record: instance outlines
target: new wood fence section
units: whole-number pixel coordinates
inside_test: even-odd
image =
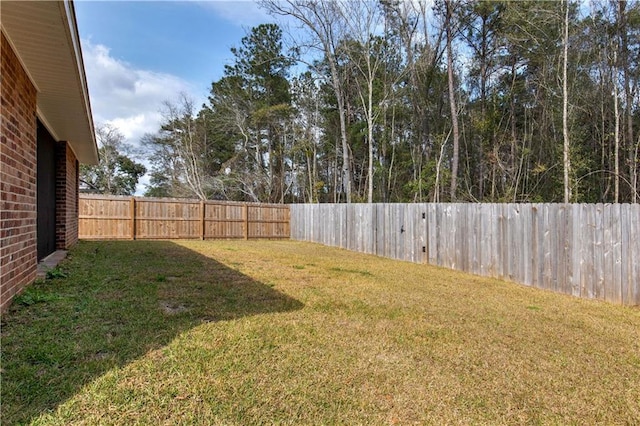
[[[630,305],[640,305],[640,205],[618,204],[333,204],[291,205],[291,239],[310,241],[392,258],[433,264],[476,274],[511,280],[527,285],[587,298],[598,299]]]
[[[79,199],[79,239],[277,239],[290,237],[289,214],[289,205],[280,205],[206,201],[179,199],[148,198],[92,195],[82,194]]]

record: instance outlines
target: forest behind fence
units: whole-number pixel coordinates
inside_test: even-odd
[[[640,204],[497,204],[428,203],[424,204],[291,204],[291,239],[308,241],[398,259],[441,266],[481,275],[510,280],[530,286],[592,299],[598,299],[629,305],[640,305]]]
[[[79,199],[79,239],[267,239],[290,238],[289,206],[285,205],[189,200],[191,199],[171,199],[92,195],[82,194]]]

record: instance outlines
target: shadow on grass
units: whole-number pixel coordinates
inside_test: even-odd
[[[2,378],[0,423],[4,425],[28,422],[53,409],[76,393],[85,385],[114,367],[122,366],[142,356],[149,351],[165,346],[177,335],[205,322],[237,319],[252,315],[292,311],[303,307],[300,302],[221,263],[171,242],[128,241],[124,242],[81,242],[60,267],[68,277],[49,280],[31,285],[2,318]]]

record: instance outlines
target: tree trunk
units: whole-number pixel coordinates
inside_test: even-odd
[[[332,76],[332,85],[337,99],[340,124],[340,130],[342,150],[342,157],[343,161],[342,168],[342,181],[343,187],[346,197],[346,202],[351,204],[351,174],[349,150],[346,126],[345,101],[336,64],[333,57],[328,57]]]
[[[629,65],[629,49],[628,44],[626,1],[618,1],[618,17],[619,31],[621,42],[621,57],[624,79],[626,123],[626,141],[625,146],[628,150],[629,176],[632,183],[636,181],[636,169],[634,149],[633,107],[633,95],[630,81],[631,79]],[[637,203],[637,193],[634,186],[631,192],[631,202]]]
[[[568,35],[569,19],[569,5],[568,0],[565,0],[565,14],[564,25],[563,48],[563,114],[562,118],[563,132],[563,171],[564,193],[564,202],[569,203],[571,199],[570,172],[571,167],[570,158],[570,144],[568,128],[568,89],[567,78],[568,56],[568,49],[569,39]]]
[[[451,176],[450,197],[451,201],[456,201],[457,183],[457,178],[459,158],[459,138],[458,115],[455,98],[453,64],[453,51],[452,44],[453,40],[452,21],[452,9],[453,5],[451,0],[445,0],[446,11],[445,24],[446,28],[447,48],[448,81],[449,99],[451,114],[453,138],[453,151],[451,167]]]
[[[367,121],[368,127],[368,157],[369,155],[368,164],[368,203],[373,203],[373,145],[374,141],[373,134],[373,99],[373,79],[371,78],[368,82],[368,117]]]
[[[617,77],[614,77],[613,81],[614,93],[614,114],[615,118],[614,131],[614,202],[619,203],[619,156],[620,134],[619,136],[620,120],[618,94],[618,84]],[[614,64],[617,64],[617,48],[614,52]]]

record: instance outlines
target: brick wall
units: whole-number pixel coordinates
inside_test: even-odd
[[[68,249],[78,241],[78,175],[79,171],[78,162],[72,150],[65,141],[57,143],[56,150],[56,161],[57,165],[56,174],[56,249]]]
[[[4,311],[14,296],[35,279],[37,267],[36,210],[36,162],[37,148],[36,125],[36,90],[20,63],[4,35],[2,33],[0,50],[1,58],[1,88],[0,93],[2,114],[0,120],[0,198],[1,202],[0,225],[0,311]]]

